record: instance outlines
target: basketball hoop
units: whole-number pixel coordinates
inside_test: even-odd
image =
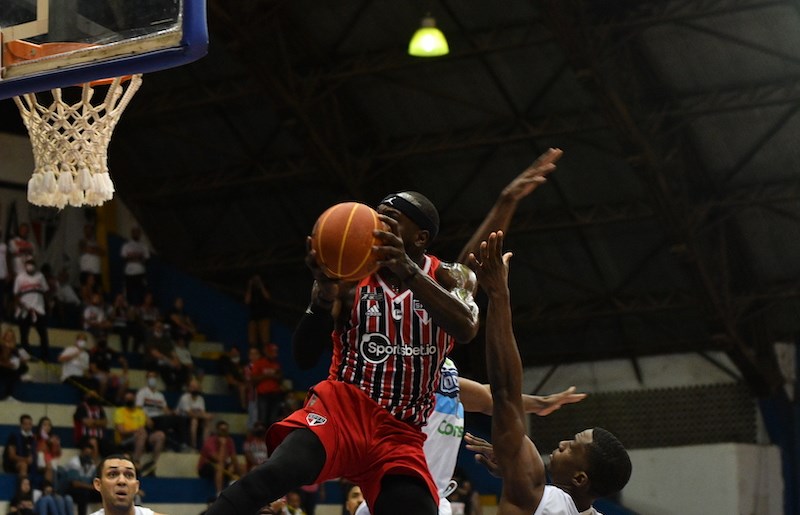
[[[28,201],[35,205],[62,208],[68,205],[79,207],[83,205],[98,206],[113,197],[114,187],[108,172],[107,161],[107,151],[113,131],[121,115],[142,82],[140,74],[96,81],[75,86],[80,89],[80,100],[70,101],[65,99],[60,88],[51,89],[49,93],[28,93],[14,98],[31,139],[35,167],[28,185]],[[48,44],[38,45],[24,43],[38,48],[34,54],[39,57],[48,53]],[[106,93],[95,100],[95,87],[107,86]]]

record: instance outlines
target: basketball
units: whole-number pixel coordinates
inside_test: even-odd
[[[336,279],[355,281],[364,278],[377,270],[377,257],[373,251],[373,246],[381,243],[372,235],[375,229],[388,230],[385,224],[379,219],[376,211],[367,205],[355,202],[344,202],[331,207],[321,214],[316,222],[312,231],[312,248],[316,253],[316,260],[327,276]]]

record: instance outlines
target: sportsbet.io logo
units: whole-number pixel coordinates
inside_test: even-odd
[[[362,336],[360,344],[360,351],[365,360],[374,364],[379,364],[385,362],[391,355],[397,355],[402,357],[425,356],[434,355],[437,351],[435,346],[431,345],[416,347],[408,345],[393,345],[385,335],[378,333],[369,333]]]

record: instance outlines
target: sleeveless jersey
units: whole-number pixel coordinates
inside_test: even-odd
[[[464,431],[464,410],[459,398],[458,370],[450,359],[446,359],[441,369],[441,379],[436,394],[435,408],[423,430],[427,437],[424,446],[424,452],[429,469],[441,496],[449,486],[455,467]]]
[[[333,357],[329,373],[329,380],[336,380],[355,385],[398,419],[417,426],[424,425],[434,405],[434,395],[439,381],[441,365],[454,344],[453,338],[435,324],[421,303],[415,299],[410,288],[397,293],[375,273],[358,282],[351,316],[342,327],[333,332]],[[440,263],[438,258],[426,255],[422,272],[432,278]]]

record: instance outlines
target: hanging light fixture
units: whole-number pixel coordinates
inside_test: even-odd
[[[409,44],[408,53],[413,56],[422,57],[435,57],[445,55],[449,53],[449,47],[446,39],[443,33],[436,27],[435,20],[432,16],[427,15],[422,19],[420,28],[415,32]]]

